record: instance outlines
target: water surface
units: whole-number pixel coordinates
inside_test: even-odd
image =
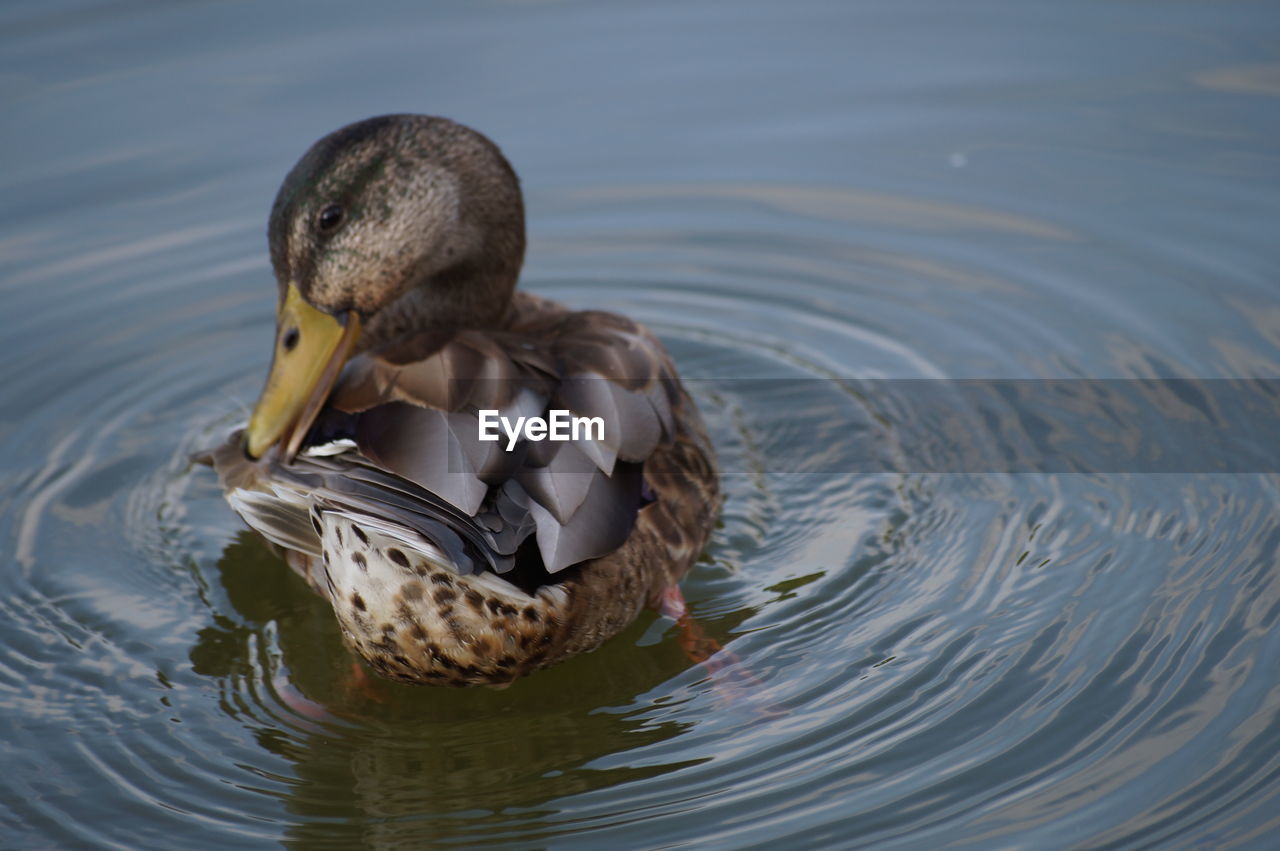
[[[1279,373],[1280,15],[1267,3],[928,3],[478,3],[445,6],[216,3],[10,3],[0,13],[0,289],[6,321],[0,390],[0,806],[6,845],[30,847],[420,846],[425,843],[564,847],[787,844],[910,847],[1273,846],[1280,831],[1280,491],[1272,447]],[[725,468],[728,503],[711,547],[683,587],[696,615],[760,683],[752,700],[737,699],[681,653],[672,624],[649,613],[604,648],[501,690],[350,689],[350,662],[329,612],[227,509],[210,474],[185,460],[246,415],[269,359],[274,295],[263,232],[277,183],[312,140],[348,121],[392,110],[444,113],[500,142],[524,180],[531,233],[524,287],[578,306],[620,310],[650,323],[669,345],[706,414]]]

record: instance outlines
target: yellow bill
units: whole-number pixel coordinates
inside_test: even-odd
[[[251,458],[259,458],[276,443],[283,441],[283,457],[286,462],[291,461],[351,353],[360,333],[360,320],[355,311],[336,317],[314,308],[305,301],[295,285],[290,284],[278,313],[276,345],[271,369],[246,431],[246,451]]]

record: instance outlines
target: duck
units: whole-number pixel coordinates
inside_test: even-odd
[[[377,673],[392,680],[433,685],[502,687],[530,673],[600,647],[650,607],[677,618],[686,614],[679,585],[705,548],[722,506],[716,458],[704,421],[664,346],[645,325],[615,313],[572,309],[517,288],[527,242],[520,180],[498,147],[481,133],[443,117],[397,113],[350,123],[315,142],[285,177],[270,211],[267,240],[278,293],[273,357],[263,389],[247,422],[200,459],[213,466],[228,503],[331,607],[346,644]]]

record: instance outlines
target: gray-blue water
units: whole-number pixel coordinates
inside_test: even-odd
[[[6,847],[421,847],[428,844],[539,846],[1275,847],[1280,838],[1280,490],[1273,454],[1280,347],[1280,8],[1266,2],[740,2],[486,3],[7,2],[0,14],[0,844]],[[650,322],[668,343],[705,410],[727,474],[724,522],[684,587],[695,614],[759,681],[757,713],[683,656],[672,624],[651,614],[600,650],[501,690],[350,689],[350,662],[328,610],[227,509],[210,474],[185,462],[246,413],[269,360],[274,298],[263,233],[280,178],[315,138],[349,121],[394,110],[447,114],[500,143],[524,181],[531,241],[523,287],[576,305],[616,309]],[[1198,454],[1235,416],[1225,393],[1251,413],[1222,456]],[[969,463],[962,448],[979,432],[1006,463]],[[1019,406],[1007,388],[1066,388]],[[1051,447],[1067,453],[1048,465],[1012,461]],[[1218,379],[1172,385],[1093,379]],[[1055,379],[1049,384],[936,379]]]

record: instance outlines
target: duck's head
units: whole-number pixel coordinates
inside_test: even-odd
[[[275,352],[271,370],[246,432],[246,452],[255,459],[279,442],[286,460],[292,457],[347,359],[357,351],[387,349],[410,336],[496,326],[504,320],[518,276],[525,246],[523,206],[517,177],[497,147],[482,135],[444,118],[392,114],[345,126],[315,143],[288,174],[274,202],[269,225],[270,252],[279,291]]]

